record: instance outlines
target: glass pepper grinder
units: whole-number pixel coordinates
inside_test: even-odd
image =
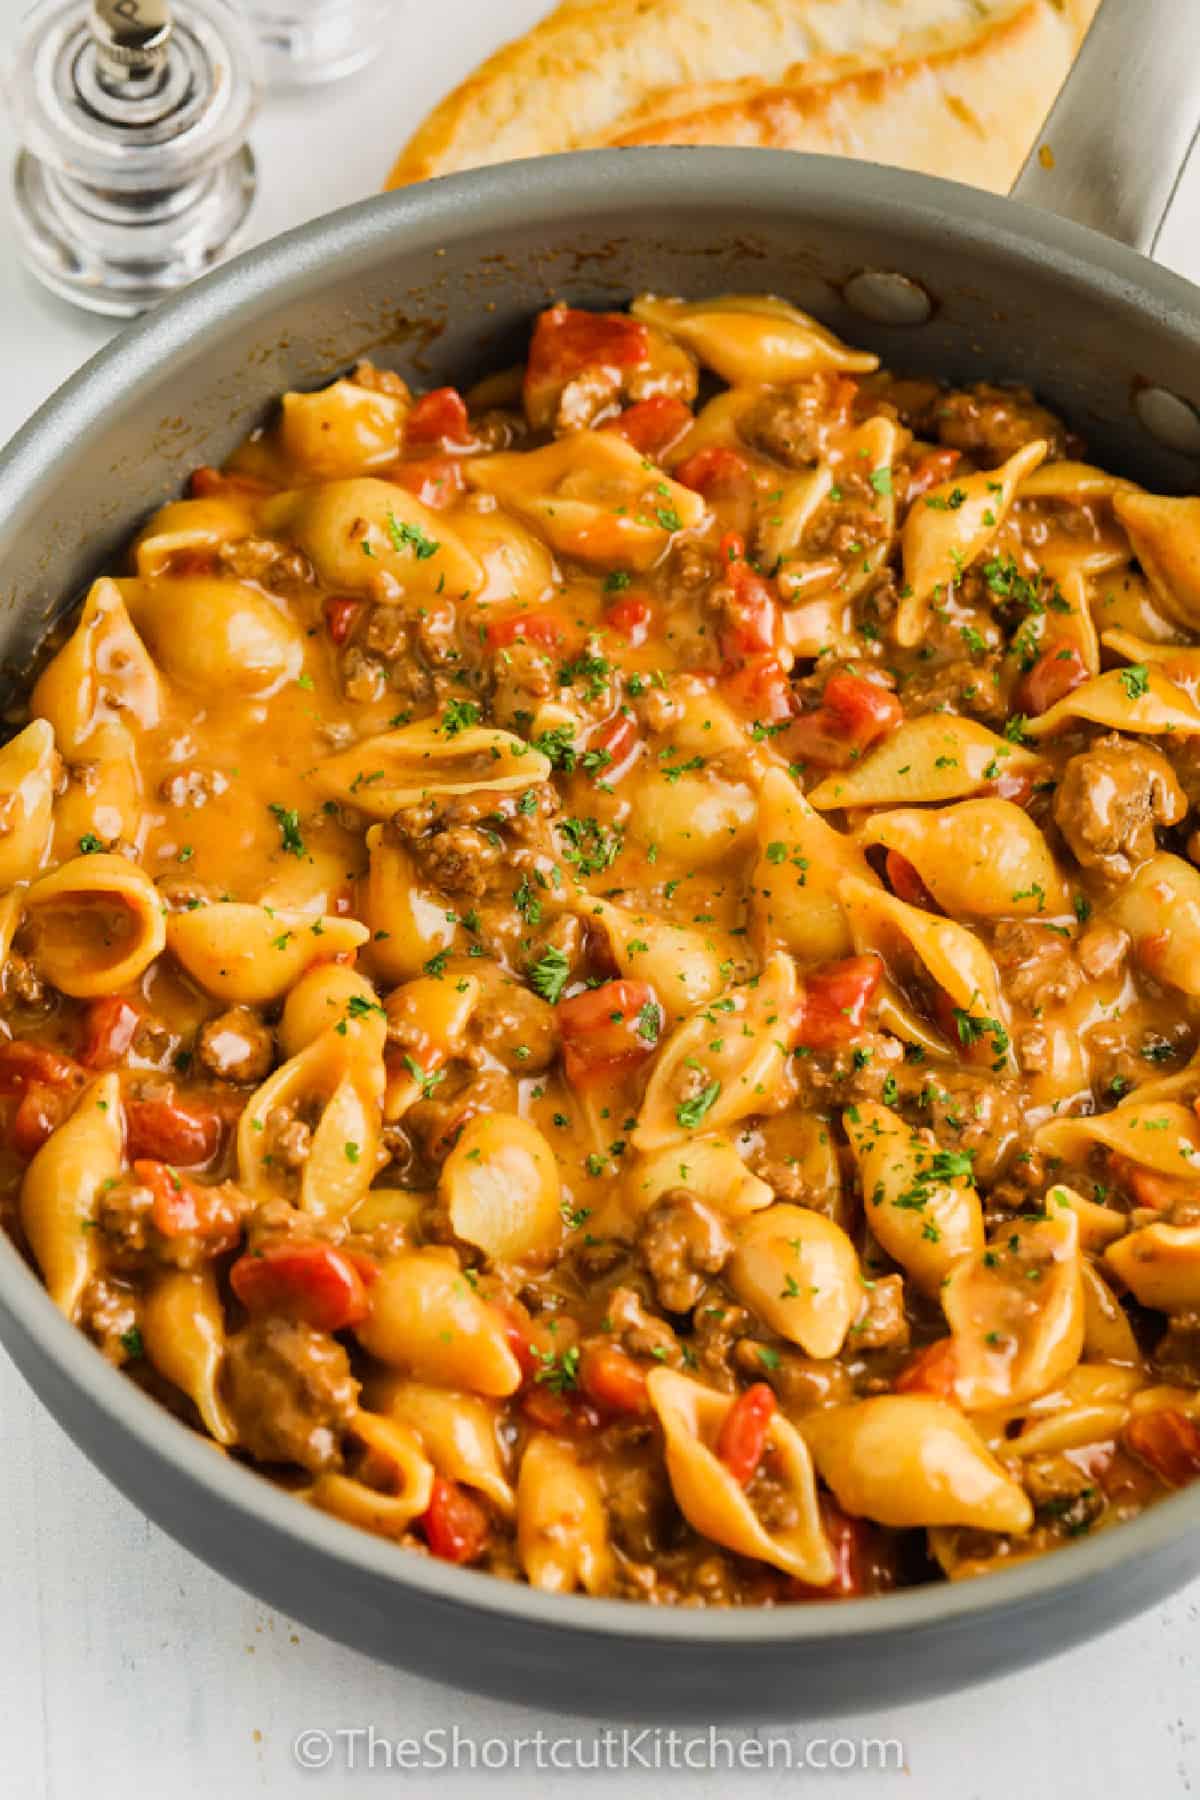
[[[40,0],[23,17],[21,34],[5,63],[5,84],[22,146],[12,171],[19,241],[28,268],[53,292],[89,310],[117,317],[131,317],[185,285],[239,246],[255,190],[255,161],[245,139],[262,91],[258,48],[242,14],[222,0]]]
[[[273,88],[294,88],[338,79],[364,68],[383,48],[389,19],[395,16],[397,0],[245,0],[245,9],[260,39],[267,80]]]

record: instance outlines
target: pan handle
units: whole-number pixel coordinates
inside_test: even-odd
[[[1200,125],[1200,0],[1103,0],[1069,77],[1013,189],[1012,196],[1096,229],[1151,255]]]

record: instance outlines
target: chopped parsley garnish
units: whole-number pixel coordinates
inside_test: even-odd
[[[677,1107],[675,1115],[677,1124],[688,1130],[694,1129],[702,1122],[720,1096],[722,1085],[719,1080],[714,1080],[693,1097],[680,1103]]]
[[[1128,698],[1135,700],[1145,696],[1149,687],[1149,667],[1144,664],[1132,664],[1120,670],[1120,681]]]
[[[539,996],[551,1004],[558,1004],[570,976],[570,960],[558,946],[548,945],[528,967],[527,974],[530,985]]]
[[[104,852],[104,843],[99,837],[92,833],[87,833],[78,839],[78,850],[83,855],[89,855]]]
[[[620,826],[606,827],[593,817],[581,818],[568,817],[557,821],[557,828],[565,843],[563,851],[564,859],[576,869],[582,877],[603,873],[611,867],[621,852],[624,835]]]
[[[466,730],[478,725],[481,716],[479,707],[475,702],[452,697],[446,702],[438,729],[442,735],[451,738]]]
[[[418,561],[426,560],[435,555],[440,548],[440,542],[429,538],[419,526],[397,519],[390,507],[385,517],[388,534],[393,548],[398,551],[406,547],[412,549]]]
[[[144,1345],[139,1326],[135,1325],[120,1334],[119,1342],[129,1358],[135,1360],[144,1357]]]
[[[307,853],[301,832],[299,810],[286,808],[278,803],[270,803],[268,809],[280,827],[282,848],[285,853],[301,858]]]
[[[533,1347],[533,1356],[542,1364],[535,1374],[535,1381],[550,1388],[553,1392],[560,1393],[577,1387],[580,1355],[579,1346],[573,1345],[558,1354],[552,1350],[543,1350]]]

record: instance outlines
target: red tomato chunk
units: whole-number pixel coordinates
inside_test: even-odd
[[[275,1312],[327,1332],[341,1331],[363,1322],[370,1309],[365,1259],[355,1259],[329,1244],[283,1239],[242,1256],[231,1270],[230,1281],[236,1296],[249,1312]]]

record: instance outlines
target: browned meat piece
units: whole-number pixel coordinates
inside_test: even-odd
[[[633,1356],[654,1358],[671,1366],[678,1366],[681,1356],[677,1336],[668,1324],[647,1312],[644,1303],[634,1288],[621,1286],[614,1289],[609,1298],[606,1316],[612,1332],[612,1339]]]
[[[452,601],[444,599],[437,603],[421,607],[415,625],[417,644],[426,662],[435,668],[456,664],[462,660],[458,645],[456,608]]]
[[[360,1386],[351,1374],[347,1351],[337,1340],[304,1324],[269,1315],[254,1319],[229,1340],[226,1364],[230,1407],[237,1427],[239,1444],[258,1462],[296,1464],[314,1473],[341,1467],[341,1438],[354,1416]]]
[[[1054,819],[1078,861],[1115,882],[1127,880],[1138,866],[1156,853],[1155,826],[1175,826],[1185,817],[1189,803],[1167,758],[1145,743],[1110,734],[1069,760],[1056,793]]]
[[[296,1171],[303,1167],[311,1151],[312,1128],[289,1106],[274,1107],[265,1121],[265,1135],[269,1154],[275,1163],[290,1171]]]
[[[1095,924],[1083,933],[1076,943],[1076,954],[1083,973],[1090,981],[1113,977],[1119,973],[1128,955],[1131,940],[1128,933],[1115,925]]]
[[[129,1288],[107,1276],[97,1276],[87,1285],[81,1306],[79,1323],[100,1348],[105,1358],[119,1366],[141,1355],[141,1341],[137,1331],[138,1315],[135,1295]]]
[[[1200,1387],[1200,1312],[1182,1312],[1170,1317],[1165,1331],[1155,1347],[1153,1360],[1156,1372],[1166,1382],[1193,1388]]]
[[[161,1231],[155,1221],[156,1198],[153,1189],[131,1173],[100,1191],[96,1227],[109,1266],[126,1271],[139,1271],[169,1266],[183,1270],[195,1270],[236,1243],[250,1204],[246,1196],[229,1182],[218,1185],[195,1184],[203,1196],[207,1216],[206,1229]]]
[[[434,1097],[416,1102],[405,1116],[405,1122],[426,1160],[438,1166],[445,1159],[464,1126],[471,1118],[495,1111],[513,1111],[516,1105],[517,1087],[513,1076],[492,1071],[474,1072],[460,1068],[457,1081],[453,1074],[435,1090]]]
[[[939,1068],[936,1072],[930,1071],[916,1095],[906,1096],[902,1109],[913,1124],[930,1128],[941,1146],[972,1153],[975,1178],[989,1185],[1005,1168],[1021,1138],[1021,1101],[1018,1093],[987,1075]]]
[[[1050,442],[1052,456],[1064,455],[1067,440],[1061,422],[1037,403],[1026,389],[1005,389],[982,382],[969,389],[944,394],[936,410],[938,439],[944,444],[972,454],[983,466],[994,467],[1005,461],[1024,444],[1043,437]]]
[[[380,699],[387,687],[387,672],[378,658],[366,653],[356,645],[350,645],[342,657],[342,688],[346,698],[354,702],[366,704]]]
[[[240,580],[252,581],[274,593],[285,596],[295,595],[314,585],[314,568],[301,550],[267,539],[247,538],[219,546],[215,554],[218,569]]]
[[[512,795],[483,792],[462,794],[445,801],[427,800],[399,809],[392,821],[393,828],[407,844],[429,882],[448,893],[471,899],[480,899],[511,866],[512,850],[506,839],[523,844],[546,839],[545,821],[557,810],[558,800],[551,783],[543,781]]]
[[[807,469],[820,460],[824,434],[829,428],[829,388],[825,377],[816,376],[765,395],[739,423],[739,432],[746,442],[792,469]]]
[[[1022,1470],[1024,1485],[1042,1524],[1059,1524],[1070,1536],[1083,1531],[1103,1513],[1105,1502],[1103,1492],[1095,1480],[1060,1454],[1026,1460]]]
[[[556,664],[548,654],[531,643],[518,640],[496,651],[493,666],[492,712],[499,723],[511,725],[526,725],[541,703],[557,690]]]
[[[614,1462],[606,1467],[604,1499],[614,1539],[623,1552],[639,1561],[652,1559],[662,1547],[674,1512],[670,1486],[662,1464]]]
[[[654,1284],[659,1303],[667,1312],[688,1313],[697,1304],[711,1277],[720,1273],[732,1250],[731,1237],[719,1213],[682,1186],[664,1193],[642,1219],[638,1235],[638,1253]]]
[[[413,846],[415,857],[426,879],[434,886],[448,894],[470,899],[480,899],[488,891],[492,876],[503,859],[503,844],[497,832],[486,833],[473,827],[456,826],[416,841]]]
[[[482,999],[471,1018],[470,1038],[512,1072],[518,1075],[540,1073],[550,1065],[558,1050],[558,1026],[554,1007],[506,975],[496,964],[480,961],[475,973],[483,982]]]
[[[852,1397],[851,1377],[843,1364],[837,1361],[809,1359],[796,1350],[768,1346],[746,1336],[735,1346],[733,1361],[740,1374],[751,1379],[765,1380],[772,1386],[786,1412],[801,1413],[848,1400]]]
[[[236,1006],[208,1021],[201,1029],[197,1042],[197,1058],[202,1067],[219,1079],[239,1083],[259,1083],[271,1069],[274,1057],[273,1033],[250,1007]]]
[[[910,1328],[905,1310],[903,1277],[897,1274],[875,1279],[865,1287],[863,1307],[850,1329],[849,1344],[854,1351],[892,1347],[905,1347],[909,1342]]]
[[[47,1001],[47,985],[30,958],[13,951],[4,967],[4,994],[28,1008],[42,1007]]]
[[[390,661],[407,653],[410,649],[411,633],[408,620],[400,607],[393,604],[378,603],[370,607],[363,636],[366,648]]]
[[[1035,921],[1007,921],[997,926],[993,944],[993,952],[1006,992],[1013,1002],[1034,1012],[1060,1006],[1076,992],[1083,978],[1069,942]]]

